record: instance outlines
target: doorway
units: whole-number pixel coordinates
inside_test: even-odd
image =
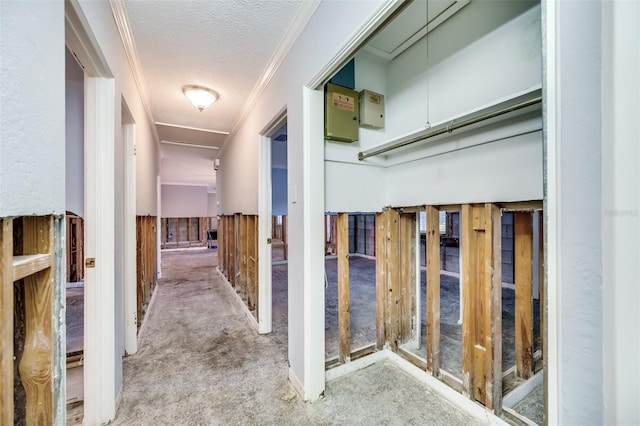
[[[84,388],[83,383],[84,329],[84,178],[84,72],[69,49],[65,49],[65,171],[66,249],[66,381],[66,401],[68,417],[72,422],[81,422],[83,414]]]
[[[275,271],[273,263],[274,216],[287,216],[287,131],[286,110],[284,110],[264,129],[259,138],[259,216],[258,243],[259,259],[265,259],[259,263],[258,279],[258,331],[262,334],[273,332],[274,303],[276,304],[278,328],[286,330],[287,318],[287,266],[285,262],[278,262]],[[275,273],[278,280],[277,287],[274,295],[273,281]],[[279,245],[278,250],[284,250],[284,239],[278,239]],[[281,217],[280,228],[280,237],[284,228]]]
[[[287,140],[288,136],[286,119],[279,128],[270,136],[271,154],[271,218],[272,228],[271,232],[272,238],[271,278],[272,288],[272,332],[280,336],[286,341],[288,326],[288,287],[287,241],[288,237],[287,226]]]

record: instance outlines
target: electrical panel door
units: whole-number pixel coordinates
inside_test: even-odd
[[[329,83],[326,84],[325,91],[325,139],[347,142],[353,142],[358,140],[359,120],[359,95],[356,91],[340,86]]]

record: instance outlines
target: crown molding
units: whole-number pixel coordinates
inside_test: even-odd
[[[156,142],[159,143],[160,139],[157,131],[151,110],[148,96],[146,88],[146,81],[144,77],[140,63],[139,58],[125,9],[122,0],[109,0],[114,19],[132,72],[145,113],[151,129],[152,134]]]
[[[320,3],[320,0],[314,0],[310,1],[303,1],[299,11],[294,18],[288,30],[270,59],[261,76],[253,88],[242,108],[229,133],[230,135],[234,134],[237,129],[246,118],[278,70],[289,51],[309,20],[316,10]],[[230,138],[226,139],[221,151],[225,148]]]

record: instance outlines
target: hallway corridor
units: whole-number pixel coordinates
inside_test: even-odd
[[[275,333],[263,336],[257,334],[252,328],[231,292],[215,271],[216,255],[212,249],[162,252],[163,274],[147,321],[141,330],[142,336],[138,353],[124,359],[124,389],[114,425],[169,425],[324,424],[475,424],[476,420],[413,379],[388,361],[383,361],[363,370],[328,383],[325,398],[311,404],[302,402],[288,380],[286,327],[277,327]]]

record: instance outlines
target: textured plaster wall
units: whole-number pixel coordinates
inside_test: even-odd
[[[64,4],[60,2],[34,2],[1,1],[0,6],[0,54],[2,58],[0,71],[0,216],[63,214],[65,210],[65,108]]]

